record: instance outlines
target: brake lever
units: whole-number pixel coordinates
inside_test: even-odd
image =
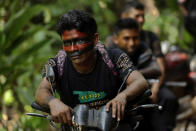
[[[37,113],[26,113],[26,115],[31,116],[40,117],[48,119],[50,123],[50,125],[56,129],[59,129],[55,124],[51,116],[52,115],[45,115]]]
[[[144,104],[146,105],[141,105],[136,107],[132,109],[127,112],[129,114],[131,114],[131,112],[138,111],[142,109],[145,109],[154,108],[160,111],[160,109],[161,111],[163,107],[157,104]]]
[[[32,116],[41,117],[45,118],[49,120],[53,120],[51,116],[50,115],[46,115],[35,113],[26,113],[26,115]]]

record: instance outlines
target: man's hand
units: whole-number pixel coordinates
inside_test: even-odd
[[[109,108],[112,107],[112,117],[115,118],[116,118],[117,115],[117,120],[120,121],[124,116],[125,107],[127,102],[127,98],[126,94],[122,93],[121,93],[119,94],[113,99],[106,104],[106,111],[109,111]]]
[[[56,98],[51,100],[50,100],[48,104],[50,108],[50,112],[52,117],[55,122],[60,123],[68,123],[69,126],[71,126],[72,122],[71,112],[72,110],[71,108],[60,101],[60,100]]]
[[[196,95],[191,101],[191,105],[194,112],[195,114],[196,112]]]
[[[159,83],[154,83],[152,86],[151,90],[152,94],[150,97],[153,103],[157,103],[158,101],[158,97],[159,87]]]

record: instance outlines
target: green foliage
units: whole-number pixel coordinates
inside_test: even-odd
[[[190,48],[190,44],[192,41],[193,40],[190,34],[186,31],[183,23],[183,19],[180,13],[181,12],[173,11],[169,8],[170,9],[164,9],[160,11],[160,16],[156,17],[148,15],[146,15],[146,21],[144,27],[146,29],[154,31],[159,37],[161,41],[165,41],[166,40],[170,42],[172,44],[177,44],[183,48],[187,50]]]
[[[0,131],[8,131],[5,129],[0,129]]]
[[[3,96],[3,100],[6,105],[9,106],[12,104],[13,104],[14,100],[13,95],[13,93],[10,89],[6,91]]]
[[[42,130],[46,130],[46,125],[48,122],[46,119],[42,118],[34,117],[23,115],[21,117],[22,127],[21,127],[24,131],[27,130],[31,130],[32,131],[38,128],[38,127]]]
[[[7,37],[5,38],[10,41],[8,41],[1,46],[6,48],[3,49],[9,48],[14,40],[16,40],[23,31],[22,29],[27,25],[32,17],[36,15],[42,11],[44,7],[43,6],[35,5],[37,6],[23,8],[23,9],[18,12],[18,13],[11,17],[7,23],[5,25],[4,29],[4,33],[5,33]]]

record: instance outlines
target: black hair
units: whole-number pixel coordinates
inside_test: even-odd
[[[114,28],[114,33],[117,34],[121,31],[125,29],[132,29],[139,30],[139,25],[137,21],[131,18],[126,18],[124,19],[119,19],[115,25]]]
[[[97,31],[97,25],[95,19],[87,13],[81,10],[72,10],[66,13],[61,17],[60,18],[59,23],[58,21],[56,28],[57,26],[57,33],[58,31],[59,35],[63,35],[62,34],[65,30],[69,30],[76,29],[81,32],[86,33],[90,36],[94,35]]]
[[[134,1],[136,0],[128,2],[127,2],[124,8],[121,13],[128,13],[130,10],[131,9],[133,8],[139,10],[144,10],[144,5],[138,1]]]

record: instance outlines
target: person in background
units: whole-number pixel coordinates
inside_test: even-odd
[[[178,6],[179,4],[180,9],[184,16],[185,22],[185,27],[188,31],[193,37],[194,40],[193,45],[194,49],[193,52],[195,56],[196,50],[196,1],[194,0],[177,0]],[[192,108],[196,115],[196,97],[195,95],[191,101],[191,104]]]
[[[133,62],[134,66],[144,75],[146,79],[155,78],[156,78],[161,74],[161,70],[160,67],[157,62],[154,54],[151,50],[149,46],[140,40],[140,26],[137,21],[131,18],[126,18],[124,19],[120,19],[116,24],[114,28],[113,39],[113,43],[107,48],[112,49],[114,49],[119,48],[125,52]],[[175,124],[175,119],[177,111],[178,103],[178,102],[175,96],[169,89],[165,88],[160,88],[160,89],[157,95],[158,99],[157,103],[162,106],[163,106],[163,110],[160,112],[152,111],[148,111],[144,114],[145,118],[138,130],[139,131],[147,130],[152,131],[170,131],[174,128]],[[152,98],[150,102],[153,102]]]
[[[159,77],[161,75],[161,71],[156,59],[148,45],[141,41],[140,40],[140,33],[139,24],[134,19],[128,18],[124,18],[126,19],[120,19],[117,23],[114,28],[113,41],[113,43],[107,48],[112,49],[119,48],[127,54],[133,63],[136,68],[143,74],[146,79],[150,79]]]
[[[160,89],[161,86],[163,85],[165,76],[165,67],[164,56],[161,50],[160,43],[159,39],[158,38],[153,32],[141,29],[145,21],[144,16],[145,15],[144,6],[143,4],[137,1],[130,1],[132,2],[127,2],[127,3],[121,14],[121,18],[132,18],[136,20],[139,24],[140,32],[140,40],[142,41],[149,46],[153,53],[156,58],[156,60],[159,65],[161,69],[161,75],[158,83],[154,83],[152,87],[152,93],[151,98],[154,103],[156,103],[158,100],[158,93]],[[108,47],[111,45],[112,41],[112,36],[109,36],[106,40],[105,45],[106,43],[106,47]]]
[[[143,25],[145,21],[144,16],[145,16],[144,5],[141,3],[137,1],[132,1],[127,3],[125,8],[124,9],[121,14],[121,18],[132,18],[136,20],[139,24],[140,30],[140,40],[147,44],[149,46],[153,53],[156,58],[157,62],[159,65],[161,69],[161,75],[159,79],[159,83],[157,83],[153,84],[152,89],[152,95],[151,97],[154,103],[155,103],[159,100],[158,99],[157,95],[164,81],[165,73],[165,67],[164,56],[161,50],[160,42],[158,38],[153,32],[146,30],[142,29]]]
[[[185,19],[185,26],[187,30],[191,33],[191,36],[192,34],[195,39],[196,35],[196,1],[194,0],[179,0],[177,1],[181,11],[182,11],[183,14]]]
[[[196,115],[196,96],[192,99],[191,104],[191,105],[195,115]]]

